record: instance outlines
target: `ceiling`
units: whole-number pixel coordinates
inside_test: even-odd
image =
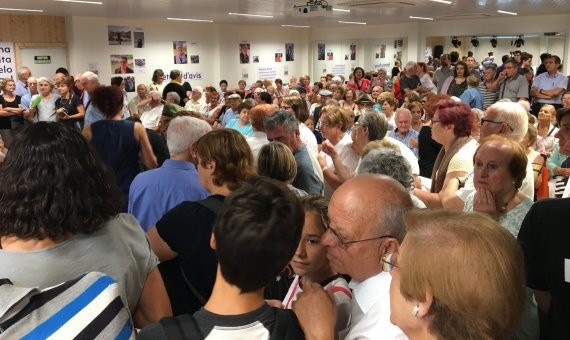
[[[335,8],[351,9],[349,13],[335,11],[326,17],[301,17],[294,14],[293,5],[304,5],[307,1],[277,0],[98,0],[104,4],[98,5],[58,2],[51,0],[0,0],[0,7],[31,9],[43,9],[44,13],[26,13],[62,16],[82,16],[137,19],[174,17],[181,18],[208,19],[221,24],[274,25],[288,24],[293,25],[309,25],[313,27],[339,26],[338,21],[355,21],[373,24],[402,23],[416,21],[408,16],[433,17],[436,21],[505,16],[510,15],[497,13],[497,10],[515,12],[519,15],[536,15],[570,13],[570,0],[453,0],[450,5],[424,0],[331,0],[327,2]],[[273,15],[274,18],[254,18],[228,15],[228,12]],[[0,13],[27,14],[23,12],[8,12],[0,9]]]

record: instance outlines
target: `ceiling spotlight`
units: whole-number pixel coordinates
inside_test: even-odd
[[[452,45],[456,48],[460,47],[461,45],[461,41],[455,36],[453,36],[451,41]]]
[[[471,44],[475,47],[478,47],[479,46],[479,42],[477,38],[478,37],[473,36],[471,40]]]
[[[490,41],[491,44],[493,48],[496,48],[497,46],[497,40],[496,36],[493,36],[491,40]]]
[[[522,35],[519,35],[515,41],[514,42],[515,47],[520,48],[522,46],[524,46],[524,40]]]

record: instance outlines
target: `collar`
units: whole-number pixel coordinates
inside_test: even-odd
[[[349,286],[352,289],[354,298],[359,307],[365,315],[375,304],[378,300],[385,299],[389,306],[389,294],[391,279],[390,273],[386,272],[381,272],[361,282],[354,280],[354,279],[350,281]]]
[[[553,75],[555,76],[551,76],[548,72],[549,71],[543,73],[547,74],[546,75],[546,77],[553,79],[557,78],[560,75],[558,74],[562,74],[558,71],[555,71],[557,72]]]
[[[161,167],[164,168],[168,168],[186,170],[192,170],[196,171],[196,168],[194,164],[188,161],[184,161],[168,159],[167,160],[166,159]]]
[[[513,81],[517,79],[520,75],[521,74],[515,73],[515,76],[511,79],[510,80],[507,76],[506,81]]]

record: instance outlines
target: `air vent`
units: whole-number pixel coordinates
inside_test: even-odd
[[[401,7],[411,7],[416,5],[415,3],[400,1],[390,1],[368,0],[364,0],[360,1],[354,1],[339,3],[335,6],[356,8],[360,7],[365,8],[376,7],[383,8],[390,7],[388,8]]]
[[[466,13],[464,14],[458,14],[448,15],[438,16],[437,19],[451,19],[449,20],[458,19],[470,19],[485,18],[492,17],[492,15],[488,13]]]

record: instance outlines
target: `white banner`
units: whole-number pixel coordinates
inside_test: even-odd
[[[15,58],[14,47],[13,43],[9,42],[0,42],[0,78],[11,78],[16,79]]]
[[[191,72],[185,72],[183,75],[183,79],[186,81],[198,80],[202,80],[203,79],[201,71],[193,71]]]
[[[258,78],[261,79],[265,79],[274,80],[277,76],[277,69],[273,67],[259,67],[258,70]]]
[[[343,64],[336,64],[338,65],[333,65],[331,69],[331,73],[334,75],[343,75],[344,77],[346,66]]]

